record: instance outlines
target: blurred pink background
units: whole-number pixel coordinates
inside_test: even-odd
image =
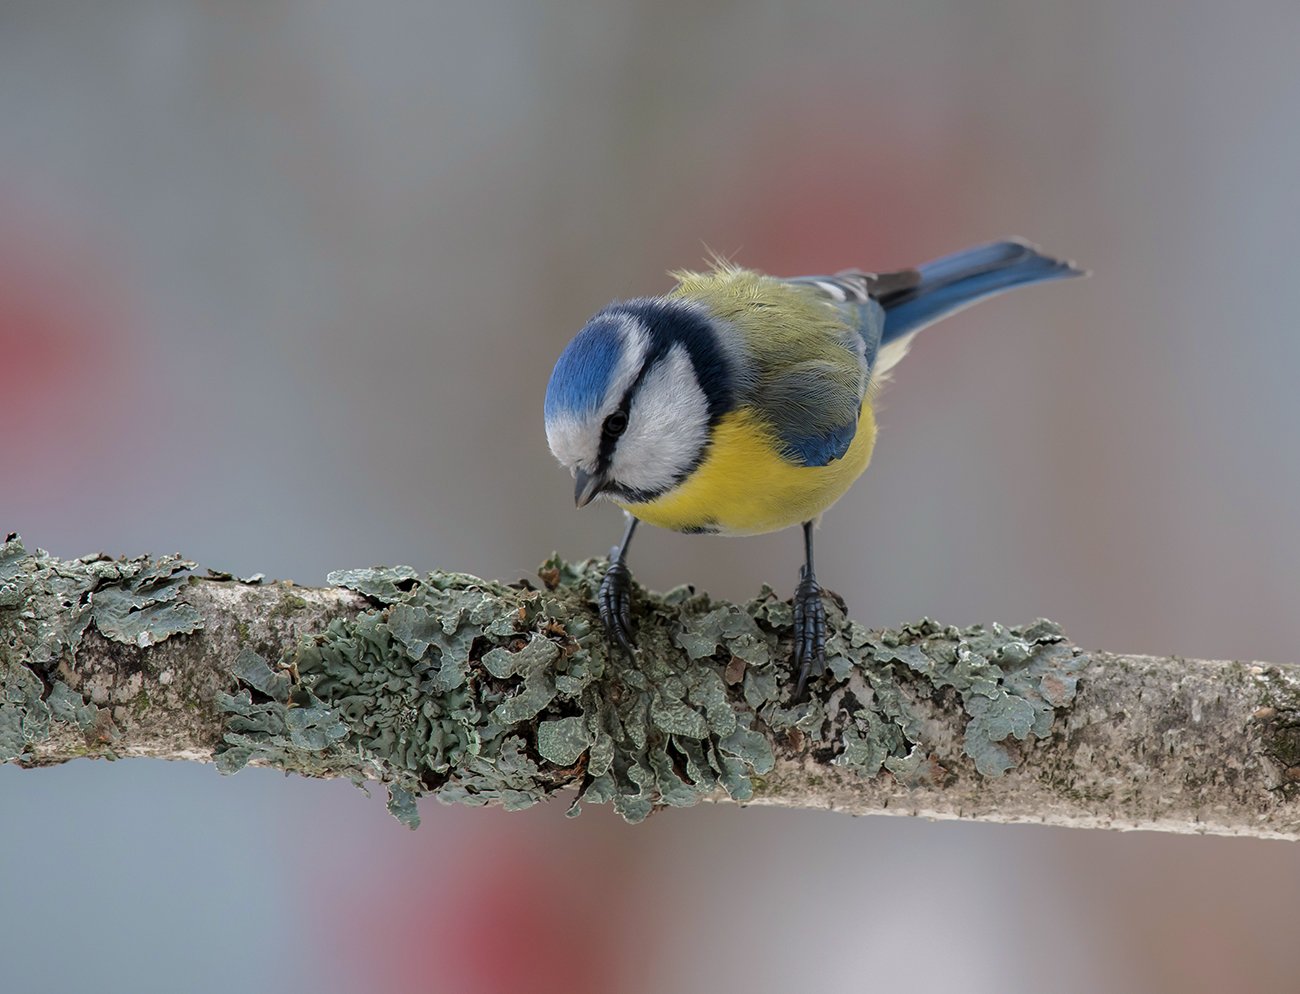
[[[0,528],[62,556],[182,552],[208,566],[317,584],[335,567],[402,563],[517,579],[556,548],[572,559],[603,552],[618,536],[615,508],[572,509],[571,483],[546,450],[540,410],[550,364],[591,312],[614,298],[665,291],[668,269],[702,265],[708,248],[775,274],[904,267],[981,240],[1019,233],[1094,270],[1093,279],[1023,291],[969,311],[923,334],[885,395],[872,469],[824,520],[818,573],[865,623],[1058,620],[1085,647],[1289,663],[1300,635],[1300,297],[1294,291],[1300,254],[1300,7],[1280,0],[1031,3],[1025,0],[762,3],[228,3],[104,1],[0,4]],[[1300,905],[1300,848],[1273,842],[960,824],[706,806],[627,826],[603,808],[566,822],[561,804],[514,814],[422,804],[423,827],[411,834],[352,786],[136,760],[0,773],[0,961],[10,991],[612,992],[775,991],[1203,992],[1289,990]],[[788,594],[797,576],[798,533],[726,541],[646,532],[631,561],[640,580],[660,590],[688,580],[722,597],[747,598],[766,580]]]

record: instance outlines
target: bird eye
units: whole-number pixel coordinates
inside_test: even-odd
[[[624,411],[618,410],[608,416],[603,423],[602,431],[607,437],[615,438],[619,436],[626,430],[628,423],[628,416]]]

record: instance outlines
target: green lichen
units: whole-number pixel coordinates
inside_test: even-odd
[[[337,619],[270,659],[251,646],[248,627],[234,624],[239,651],[227,664],[233,683],[214,702],[224,726],[215,762],[227,774],[252,761],[302,773],[385,782],[392,812],[412,827],[418,820],[415,800],[430,793],[445,802],[525,808],[568,786],[579,788],[571,813],[586,803],[610,803],[627,821],[639,821],[659,806],[689,806],[721,790],[740,802],[782,787],[786,780],[766,777],[776,766],[771,744],[870,779],[885,770],[906,787],[940,784],[948,773],[921,744],[924,713],[960,704],[966,716],[964,751],[980,774],[999,777],[1015,764],[1010,742],[1048,734],[1056,709],[1070,704],[1087,657],[1066,644],[1055,626],[942,628],[927,619],[896,631],[871,631],[850,620],[828,600],[827,667],[812,699],[794,703],[788,646],[793,611],[767,587],[745,605],[718,603],[688,587],[636,600],[638,656],[612,649],[591,608],[605,565],[593,560],[575,566],[554,557],[538,571],[547,589],[496,583],[453,572],[421,575],[406,567],[342,571],[329,578],[368,597],[371,609]],[[13,535],[0,550],[0,761],[13,759],[50,734],[51,722],[71,723],[102,756],[119,736],[111,717],[56,677],[92,623],[107,638],[143,647],[202,626],[202,618],[180,596],[193,564],[178,557],[60,561],[25,549]],[[301,611],[307,600],[283,591],[273,612]],[[137,711],[150,706],[144,689],[131,703]]]
[[[783,698],[794,676],[780,644],[794,622],[790,608],[767,588],[747,605],[718,604],[686,587],[643,602],[638,636],[645,650],[631,660],[585,620],[602,576],[603,563],[567,564],[556,557],[538,570],[548,590],[497,584],[466,575],[379,568],[330,574],[332,581],[367,594],[377,605],[351,620],[335,620],[323,634],[304,639],[278,662],[279,679],[295,678],[287,704],[265,661],[241,652],[242,695],[220,698],[229,718],[217,765],[228,773],[253,759],[301,772],[345,774],[358,783],[375,776],[389,784],[391,810],[408,825],[419,823],[414,799],[431,793],[443,801],[525,808],[568,786],[579,787],[572,814],[584,803],[610,803],[627,821],[640,821],[657,806],[690,806],[721,788],[738,800],[751,800],[774,763],[771,732],[865,778],[886,770],[907,787],[939,783],[946,771],[919,745],[922,723],[917,701],[951,686],[968,713],[965,750],[984,775],[999,776],[1013,764],[1003,740],[1046,734],[1056,707],[1068,705],[1085,658],[1064,644],[1058,628],[1045,621],[1023,629],[943,629],[927,620],[895,632],[870,632],[830,607],[829,692],[797,704]],[[307,753],[288,725],[298,711],[315,716],[313,749]],[[743,680],[724,680],[736,659],[743,665]]]
[[[280,702],[287,702],[291,683],[288,674],[273,672],[265,659],[251,648],[243,647],[231,666],[231,672],[238,679],[260,693]]]
[[[972,758],[979,774],[998,777],[1015,765],[1004,743],[1009,738],[1024,740],[1030,735],[1047,736],[1057,707],[1069,705],[1088,657],[1066,644],[1057,625],[1042,619],[1025,629],[978,625],[965,629],[943,628],[926,618],[897,632],[881,632],[878,637],[852,624],[847,645],[840,634],[840,649],[869,679],[875,714],[855,713],[854,725],[863,744],[854,743],[853,755],[866,755],[867,763],[842,762],[870,776],[891,757],[897,761],[887,767],[904,779],[915,779],[923,768],[920,758],[903,766],[900,750],[906,752],[919,740],[919,718],[906,690],[919,677],[933,690],[951,687],[958,692],[969,719],[965,731],[964,754]],[[846,757],[852,740],[845,738]]]
[[[17,535],[10,535],[0,549],[0,610],[9,645],[8,658],[46,666],[75,651],[91,622],[108,639],[141,647],[157,644],[174,634],[201,629],[203,620],[194,608],[178,599],[188,578],[176,575],[197,565],[176,555],[113,560],[101,555],[63,562],[40,550],[28,555]]]
[[[271,615],[275,617],[287,618],[296,611],[304,610],[307,606],[307,601],[303,598],[299,596],[291,594],[285,594],[281,599],[280,603],[272,610]]]
[[[296,703],[281,704],[267,691],[271,668],[241,652],[243,694],[222,696],[218,704],[229,717],[217,765],[228,773],[253,759],[290,769],[386,780],[390,788],[390,808],[410,825],[418,820],[411,798],[433,793],[442,801],[526,807],[574,783],[580,787],[575,813],[583,802],[611,802],[628,821],[642,820],[656,805],[690,806],[721,786],[740,799],[752,796],[749,773],[770,771],[774,760],[765,737],[752,729],[753,712],[731,701],[719,667],[697,665],[674,651],[647,653],[637,662],[611,650],[604,636],[581,617],[602,573],[595,561],[575,568],[554,558],[539,572],[554,584],[548,591],[509,587],[458,574],[435,573],[421,580],[405,567],[333,573],[330,579],[369,595],[379,606],[351,620],[335,620],[324,634],[304,639],[277,664],[281,675],[296,674],[293,692],[305,707],[322,709],[338,719],[325,748],[305,755],[288,731]],[[644,636],[662,642],[695,634],[697,647],[711,655],[715,637],[738,655],[769,666],[776,637],[739,609],[723,607],[698,618],[666,604],[643,622]]]
[[[188,578],[175,575],[194,568],[195,564],[176,555],[113,560],[101,555],[63,562],[39,549],[29,554],[18,536],[11,533],[0,547],[0,762],[11,761],[51,735],[51,721],[75,724],[90,743],[109,743],[119,736],[108,713],[89,703],[53,675],[61,661],[70,661],[91,623],[108,639],[140,647],[154,645],[179,632],[192,632],[203,626],[197,610],[178,599]],[[149,705],[144,691],[131,702],[137,708]]]

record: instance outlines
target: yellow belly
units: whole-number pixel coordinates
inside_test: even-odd
[[[618,503],[636,517],[657,526],[680,531],[712,531],[733,535],[762,534],[815,518],[837,500],[867,467],[875,440],[876,428],[869,404],[864,404],[856,433],[845,456],[819,468],[792,464],[780,456],[771,434],[751,410],[732,411],[717,424],[706,460],[687,480],[659,498],[645,503]]]

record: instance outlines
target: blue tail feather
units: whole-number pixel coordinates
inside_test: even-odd
[[[1028,243],[1018,240],[1009,240],[973,247],[919,266],[920,281],[915,285],[885,297],[880,301],[886,312],[881,344],[885,345],[984,298],[1018,286],[1086,274],[1071,263],[1046,256]]]

